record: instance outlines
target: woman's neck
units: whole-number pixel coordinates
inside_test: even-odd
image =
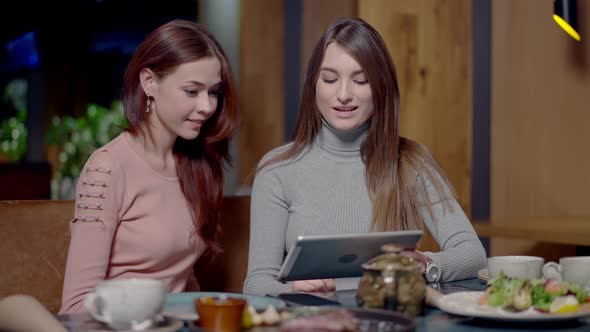
[[[169,177],[176,177],[176,172],[175,161],[173,153],[173,148],[176,138],[153,127],[149,131],[146,125],[143,129],[144,135],[140,134],[136,135],[132,135],[132,141],[138,151],[139,150],[153,169]]]
[[[370,121],[368,121],[359,127],[348,131],[344,131],[333,128],[323,117],[322,120],[322,126],[318,135],[317,140],[321,148],[331,156],[339,158],[352,158],[356,159],[360,158],[360,152],[361,146],[365,139],[370,125]]]

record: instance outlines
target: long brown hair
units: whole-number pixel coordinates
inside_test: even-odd
[[[339,19],[330,25],[316,45],[310,58],[303,89],[299,115],[293,138],[293,144],[283,153],[263,163],[260,169],[282,161],[290,160],[301,153],[312,144],[321,127],[321,116],[317,106],[315,89],[326,48],[331,43],[336,43],[345,50],[359,63],[370,83],[373,99],[373,113],[366,138],[361,147],[361,155],[366,167],[365,174],[367,189],[373,204],[371,229],[377,231],[419,228],[424,226],[420,210],[424,205],[433,218],[432,204],[446,201],[453,194],[450,186],[438,164],[429,151],[420,144],[399,136],[399,90],[396,72],[393,62],[385,43],[377,31],[362,19]],[[433,186],[426,185],[429,181]]]
[[[222,84],[216,112],[204,124],[197,138],[193,140],[185,140],[179,137],[176,141],[173,149],[180,186],[185,197],[191,207],[195,233],[191,237],[197,234],[202,238],[212,252],[219,252],[218,236],[220,231],[218,214],[223,200],[223,165],[230,162],[229,149],[229,141],[237,123],[237,103],[231,67],[225,54],[213,35],[196,23],[184,20],[173,20],[161,26],[148,35],[138,47],[125,72],[123,88],[123,103],[130,133],[134,135],[143,134],[142,124],[148,116],[144,111],[147,99],[140,83],[140,71],[145,68],[152,70],[160,79],[174,72],[179,65],[198,60],[205,57],[214,56],[220,61]]]

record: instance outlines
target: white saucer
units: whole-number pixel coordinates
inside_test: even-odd
[[[140,330],[143,332],[173,332],[177,331],[182,328],[184,324],[183,321],[172,317],[167,317],[162,320],[158,322],[153,326],[144,330]],[[112,332],[113,330],[107,327],[103,324],[96,321],[85,322],[87,323],[82,328],[82,330],[92,332]],[[130,331],[117,331],[120,332],[138,332],[129,330]]]
[[[489,280],[489,276],[488,269],[486,268],[479,270],[477,274],[478,278],[483,281],[487,282]]]
[[[198,315],[192,307],[182,306],[168,306],[170,307],[165,307],[162,313],[163,316],[170,317],[185,321],[194,321],[199,319]]]

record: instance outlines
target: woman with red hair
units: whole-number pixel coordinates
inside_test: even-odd
[[[156,29],[139,45],[126,70],[123,86],[123,101],[128,127],[126,131],[92,154],[83,169],[77,187],[75,217],[71,223],[71,238],[64,283],[61,313],[83,310],[83,301],[101,280],[129,278],[152,278],[164,281],[168,292],[199,289],[192,271],[193,263],[205,252],[217,253],[219,227],[217,214],[223,199],[223,166],[229,159],[228,149],[231,136],[237,121],[237,102],[230,64],[223,50],[211,34],[195,23],[182,20],[174,20]]]

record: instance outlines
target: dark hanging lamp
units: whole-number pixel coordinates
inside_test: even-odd
[[[580,41],[581,37],[578,32],[577,19],[577,0],[554,0],[554,11],[553,18],[561,28],[573,38],[578,41]]]

